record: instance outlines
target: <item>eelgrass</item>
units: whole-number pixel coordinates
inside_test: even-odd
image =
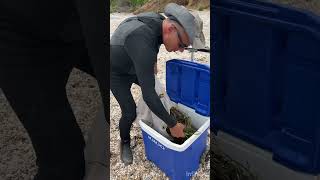
[[[210,178],[211,176],[213,180],[258,180],[258,177],[254,174],[252,172],[249,166],[249,164],[245,165],[242,164],[232,159],[226,154],[221,151],[216,143],[215,138],[212,138],[212,144],[210,150],[210,162]]]
[[[237,162],[231,159],[231,158],[224,154],[214,153],[212,153],[213,159],[212,157],[213,162],[210,164],[214,166],[210,168],[210,172],[213,179],[224,180],[259,180],[256,176],[252,174],[248,168]]]

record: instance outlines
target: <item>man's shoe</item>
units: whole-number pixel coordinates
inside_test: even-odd
[[[126,165],[128,165],[132,164],[133,161],[133,157],[132,152],[130,146],[130,142],[127,142],[125,143],[121,141],[120,144],[120,154],[122,162]]]

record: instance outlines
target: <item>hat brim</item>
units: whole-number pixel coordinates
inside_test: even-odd
[[[206,48],[204,43],[199,39],[201,38],[194,38],[192,46],[194,49],[205,49]]]

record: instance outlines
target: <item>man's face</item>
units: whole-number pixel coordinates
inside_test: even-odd
[[[189,46],[189,39],[187,34],[183,29],[182,27],[176,24],[171,23],[170,25],[165,28],[167,28],[164,35],[164,42],[163,42],[165,46],[167,51],[171,52],[178,51],[183,52],[185,48],[185,47]]]

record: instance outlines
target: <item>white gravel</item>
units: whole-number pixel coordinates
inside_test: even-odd
[[[120,137],[118,125],[121,114],[120,107],[110,91],[110,119],[111,123],[110,136],[110,148],[111,152],[110,169],[111,174],[110,179],[115,180],[130,179],[153,180],[168,179],[168,177],[150,161],[146,159],[141,129],[137,121],[135,121],[131,130],[131,137],[132,141],[131,144],[134,154],[133,164],[128,166],[124,166],[120,159],[119,145]],[[161,82],[165,85],[165,64],[166,60],[178,58],[179,59],[190,59],[191,55],[186,51],[182,53],[178,52],[170,53],[166,51],[162,44],[158,56],[158,73],[157,75]],[[200,167],[192,179],[195,180],[202,180],[209,179],[210,173],[210,157],[208,152],[209,150],[209,139],[208,137],[207,148],[202,158]],[[210,10],[198,12],[203,21],[204,28],[203,31],[206,38],[206,45],[210,47]],[[112,13],[110,19],[110,33],[113,33],[117,27],[124,19],[133,15],[134,14],[122,13]],[[208,64],[210,63],[210,57],[209,53],[203,53],[199,52],[194,55],[197,62]],[[133,85],[131,89],[136,104],[141,94],[141,90],[139,86]]]

